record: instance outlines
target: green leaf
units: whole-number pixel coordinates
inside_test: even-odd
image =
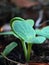
[[[16,17],[12,18],[10,22],[11,22],[11,25],[13,21],[17,21],[17,22],[21,21],[24,22],[22,21],[28,22],[32,27],[34,24],[34,20],[33,19],[29,19],[25,20],[23,18],[19,17]]]
[[[49,26],[47,26],[45,27],[40,30],[36,30],[36,34],[39,35],[43,36],[49,39]]]
[[[40,36],[36,36],[38,37],[33,38],[33,43],[36,44],[42,44],[46,39],[47,38]]]
[[[34,20],[30,19],[27,19],[26,22],[27,22],[32,26],[34,26]]]
[[[17,43],[15,42],[13,42],[11,43],[5,47],[4,51],[1,53],[6,56],[17,46]]]
[[[10,22],[12,22],[16,20],[20,21],[18,20],[23,21],[24,21],[24,19],[19,17],[16,17],[12,18]]]
[[[20,37],[13,32],[13,35],[17,38],[18,38]]]
[[[24,21],[24,19],[20,17],[15,17],[10,20],[10,25],[11,25],[13,21],[18,21],[16,22],[20,21]]]
[[[49,39],[49,26],[47,26],[45,27],[41,30],[42,35]]]
[[[23,39],[24,40],[34,37],[35,37],[35,32],[33,28],[31,27],[29,23],[25,22],[26,21],[20,22],[15,21],[11,24],[13,25],[11,26],[14,33],[19,36],[19,38]]]
[[[40,36],[36,36],[38,37],[31,38],[27,40],[24,41],[27,42],[28,45],[29,43],[32,44],[42,44],[46,39],[47,38]]]
[[[41,30],[39,29],[35,29],[35,31],[37,35],[41,34]]]

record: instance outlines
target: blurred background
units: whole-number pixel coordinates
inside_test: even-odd
[[[21,17],[25,19],[32,18],[30,19],[34,19],[35,23],[36,21],[35,27],[39,27],[39,23],[43,22],[47,20],[49,20],[49,0],[0,0],[0,27],[7,23],[9,23],[10,19],[16,16]],[[39,21],[38,22],[38,20],[39,20]]]
[[[0,32],[9,31],[11,30],[9,23],[10,23],[11,18],[16,17],[21,17],[25,19],[33,19],[35,23],[34,28],[41,28],[45,26],[49,25],[49,0],[0,0]],[[34,55],[35,55],[34,59],[36,59],[38,57],[38,60],[36,60],[34,61],[39,61],[39,60],[40,57],[40,62],[42,58],[42,61],[46,61],[49,62],[49,41],[48,40],[44,43],[46,44],[40,45],[35,45],[36,47],[37,48],[33,47],[34,51]],[[11,36],[7,35],[9,36],[4,35],[6,36],[0,36],[0,53],[5,46],[6,45],[8,45],[6,44],[12,41],[12,40],[16,40],[15,37]],[[37,57],[39,56],[37,55],[41,55],[42,56]],[[9,38],[10,38],[10,39],[9,40]],[[17,41],[18,41],[18,40],[17,39]],[[4,43],[5,43],[5,44],[4,45]],[[20,46],[20,45],[19,44],[19,46]],[[41,48],[42,48],[42,49],[41,50]],[[20,49],[20,51],[21,51],[21,50]],[[43,55],[44,55],[44,56],[43,57]]]
[[[38,24],[47,20],[49,20],[49,0],[0,0],[0,27],[7,23],[9,23],[10,19],[16,16],[23,17],[21,18],[28,19],[29,18],[34,19],[35,23],[36,21],[35,27],[36,27],[40,26]],[[40,21],[39,21],[37,25],[37,21],[39,20],[40,17]]]

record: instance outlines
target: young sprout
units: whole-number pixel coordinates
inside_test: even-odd
[[[29,62],[31,54],[30,56],[31,53],[33,43],[34,44],[42,44],[46,39],[47,38],[42,35],[38,35],[38,37],[36,33],[38,32],[32,27],[34,25],[34,21],[31,19],[29,19],[25,20],[19,17],[16,17],[14,18],[10,21],[11,31],[10,35],[11,34],[14,35],[14,36],[19,38],[21,40],[23,49],[24,51],[24,55],[27,62]],[[8,54],[4,54],[7,52],[8,52],[9,55],[9,52],[6,50],[6,51],[4,50],[2,53],[3,55],[7,55]],[[0,36],[2,34],[6,34],[5,31],[4,33],[0,33]],[[28,46],[26,48],[26,42]],[[10,44],[8,47],[9,49]],[[4,49],[8,49],[6,48]],[[39,32],[40,34],[40,31]],[[9,35],[9,32],[8,33]],[[12,49],[13,51],[13,48]],[[4,51],[6,52],[4,53],[5,52]]]

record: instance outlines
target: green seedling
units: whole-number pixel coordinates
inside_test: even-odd
[[[31,55],[32,45],[35,44],[41,44],[46,40],[46,36],[43,36],[45,35],[41,33],[42,35],[39,34],[38,36],[37,33],[38,35],[38,31],[40,32],[39,33],[42,32],[38,30],[36,30],[33,28],[34,22],[32,19],[29,19],[25,20],[19,17],[16,17],[14,18],[10,21],[11,31],[10,32],[6,32],[0,33],[0,35],[9,35],[7,34],[14,35],[17,39],[18,37],[21,41],[24,52],[24,55],[27,62],[31,61],[30,60],[30,55],[31,57],[30,53]],[[6,46],[4,51],[1,53],[6,56],[7,56],[17,45],[14,41],[13,45],[12,43]],[[26,45],[27,42],[27,47]],[[42,28],[42,30],[43,30],[43,29]],[[45,30],[44,29],[44,31],[45,31]],[[43,31],[43,33],[44,33],[44,32]],[[48,33],[47,32],[47,34],[48,34]],[[14,47],[14,48],[13,49],[13,47]]]

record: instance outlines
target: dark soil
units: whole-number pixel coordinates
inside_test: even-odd
[[[18,38],[17,40],[14,36],[2,36],[1,38],[0,36],[1,40],[0,42],[4,41],[3,42],[1,45],[5,46],[4,47],[2,50],[3,52],[3,50],[7,44],[8,44],[13,41],[16,41],[18,44],[18,46],[7,56],[8,58],[18,62],[25,63],[26,62],[24,57],[24,53],[22,47],[21,42]],[[48,63],[49,61],[49,40],[45,41],[43,44],[39,45],[33,45],[32,48],[33,53],[31,53],[31,57],[30,60],[34,62],[44,62]],[[4,59],[1,59],[0,57],[0,65],[5,65],[5,64],[9,65],[9,63],[12,63]],[[14,65],[13,62],[12,65]],[[10,38],[10,39],[9,40],[9,38]],[[4,40],[3,41],[3,39],[4,39]]]

